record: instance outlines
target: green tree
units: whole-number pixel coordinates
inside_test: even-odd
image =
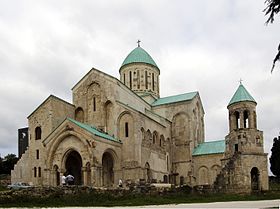
[[[277,139],[277,137],[274,138],[274,142],[271,150],[272,153],[270,159],[270,165],[271,163],[270,169],[273,174],[278,178],[280,178],[280,137],[279,135]]]
[[[17,163],[18,159],[15,154],[9,154],[4,157],[4,158],[0,160],[0,174],[10,174],[12,169],[13,169],[15,164]]]
[[[275,15],[279,13],[280,11],[280,0],[265,0],[266,8],[264,9],[265,15],[268,15],[268,20],[267,18],[266,24],[273,23],[274,21]],[[275,63],[278,61],[280,61],[280,45],[279,43],[278,50],[278,51],[273,61],[272,70],[271,68],[271,73],[272,73],[275,66]]]

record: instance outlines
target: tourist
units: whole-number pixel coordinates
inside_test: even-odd
[[[62,186],[65,186],[66,184],[66,178],[64,174],[63,174],[61,178],[61,182]]]
[[[121,179],[119,179],[119,187],[123,187],[123,185],[121,184],[123,184]]]

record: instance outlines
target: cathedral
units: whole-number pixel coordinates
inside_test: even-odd
[[[72,103],[63,100],[53,95],[45,99],[28,117],[28,146],[11,173],[12,182],[25,182],[35,185],[57,186],[61,184],[60,180],[63,175],[68,174],[74,175],[74,184],[98,187],[117,187],[120,178],[124,183],[144,181],[155,183],[170,183],[176,185],[188,185],[192,187],[199,185],[217,186],[224,191],[232,191],[249,192],[253,190],[268,190],[267,155],[264,151],[263,132],[257,129],[256,102],[241,82],[227,105],[229,130],[227,135],[216,141],[205,141],[204,126],[204,109],[198,92],[189,92],[166,97],[160,97],[159,81],[160,70],[155,61],[138,43],[138,47],[132,50],[124,60],[119,70],[120,75],[119,79],[93,68],[75,84],[72,90]]]

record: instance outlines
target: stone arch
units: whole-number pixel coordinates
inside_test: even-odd
[[[114,133],[113,126],[114,128],[114,120],[113,116],[114,116],[113,110],[114,106],[113,108],[113,103],[109,100],[105,103],[104,107],[105,113],[105,133],[106,131],[109,135],[113,135]]]
[[[211,175],[212,179],[211,177],[211,182],[214,183],[214,180],[215,182],[217,176],[220,172],[221,170],[221,166],[217,165],[213,165],[210,170],[211,171]]]
[[[160,135],[159,146],[162,147],[165,145],[165,140],[164,135]]]
[[[76,120],[83,123],[84,121],[84,112],[82,108],[81,107],[77,107],[79,108],[76,108],[75,113],[75,120]]]
[[[66,171],[66,175],[68,175],[69,174],[74,176],[74,184],[77,185],[81,185],[82,183],[82,167],[83,163],[82,158],[79,152],[74,149],[69,149],[65,154],[63,158],[64,166]]]
[[[153,144],[157,144],[158,142],[158,133],[159,132],[155,131],[154,130],[152,138]]]
[[[146,133],[146,139],[150,141],[152,141],[152,135],[150,130],[148,129]]]
[[[209,172],[207,167],[205,166],[201,166],[198,171],[198,175],[199,179],[198,178],[199,185],[205,185],[209,184]]]
[[[142,126],[140,130],[141,130],[141,138],[143,142],[146,138],[145,130]]]
[[[129,139],[133,138],[134,134],[134,127],[133,129],[134,122],[133,124],[134,120],[132,114],[128,111],[123,111],[119,116],[117,122],[118,120],[118,138],[121,139],[129,138]],[[125,134],[128,133],[127,135]]]
[[[190,126],[191,126],[190,122],[190,118],[187,113],[183,112],[180,112],[175,115],[172,120],[172,136],[173,136],[175,140],[175,144],[181,144],[191,139],[191,131]]]
[[[102,156],[102,178],[103,186],[108,187],[112,187],[114,184],[114,163],[115,165],[114,159],[111,153],[106,151],[105,151]]]
[[[86,182],[83,183],[86,185],[91,186],[91,166],[90,162],[87,162],[86,165],[86,169],[85,167],[86,171]]]
[[[256,191],[260,190],[260,179],[259,177],[260,173],[258,168],[257,167],[253,167],[251,170],[250,175],[251,173],[251,189],[252,191]]]
[[[247,110],[243,111],[243,124],[244,128],[249,128],[249,124],[250,126],[249,121],[249,112],[250,111]]]
[[[240,127],[240,113],[237,111],[235,111],[234,114],[234,119],[235,123],[234,121],[235,125],[235,129],[239,129]]]

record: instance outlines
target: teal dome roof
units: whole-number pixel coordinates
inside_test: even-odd
[[[157,68],[159,68],[158,67],[155,62],[152,58],[144,49],[139,46],[138,46],[128,54],[128,55],[123,62],[121,66],[121,68],[126,65],[128,64],[135,63],[144,63],[149,64]]]
[[[242,84],[241,83],[235,93],[231,99],[229,103],[229,105],[239,102],[246,101],[257,102],[254,99]]]

